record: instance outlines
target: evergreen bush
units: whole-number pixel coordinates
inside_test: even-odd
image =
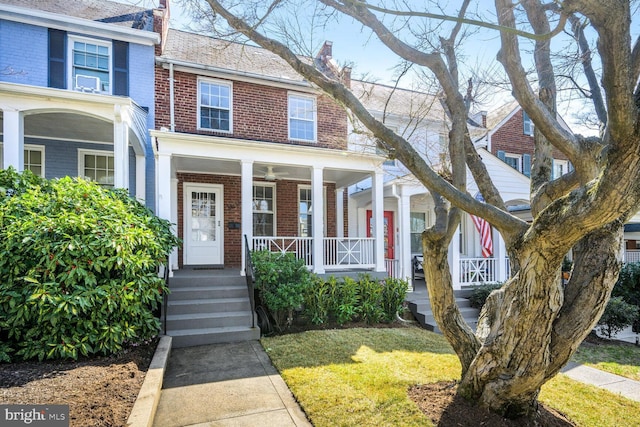
[[[37,177],[27,171],[20,174],[11,168],[0,172],[0,313],[0,360],[8,361],[12,357],[31,359],[76,358],[80,355],[107,354],[119,351],[124,343],[140,342],[157,335],[161,323],[152,315],[166,290],[162,279],[157,274],[158,267],[165,262],[168,255],[179,242],[171,232],[169,223],[159,218],[124,191],[111,190],[81,179],[65,178],[49,181]]]

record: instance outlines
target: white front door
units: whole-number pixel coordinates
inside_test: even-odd
[[[223,218],[222,201],[223,185],[199,184],[184,183],[184,214],[185,222],[184,245],[184,264],[189,265],[223,265],[223,239],[222,230]]]

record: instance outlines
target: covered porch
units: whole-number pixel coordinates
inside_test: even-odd
[[[40,87],[2,82],[0,86],[0,125],[2,129],[2,141],[0,153],[3,168],[13,167],[19,171],[29,168],[35,173],[46,178],[69,176],[83,176],[108,186],[128,189],[131,194],[141,200],[146,200],[146,178],[147,112],[136,104],[131,98]]]
[[[387,270],[384,259],[382,226],[382,183],[381,158],[375,155],[340,150],[203,135],[187,134],[165,131],[151,131],[156,162],[157,213],[176,225],[176,234],[183,239],[183,247],[171,256],[171,269],[203,266],[245,269],[245,240],[252,250],[267,249],[276,252],[291,252],[304,261],[314,273],[321,274],[341,270],[383,272]],[[378,183],[377,203],[380,213],[380,223],[370,236],[349,233],[345,202],[346,187],[367,178]]]

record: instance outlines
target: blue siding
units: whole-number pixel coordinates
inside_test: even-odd
[[[0,20],[0,72],[0,81],[46,87],[48,83],[47,78],[48,74],[48,37],[47,28],[41,27],[4,20]]]
[[[147,120],[147,129],[155,129],[155,83],[154,70],[155,60],[154,47],[130,44],[129,49],[129,92],[131,97],[138,105],[149,108],[149,112]],[[155,209],[155,161],[151,144],[151,138],[147,134],[146,155],[146,205],[152,209]]]

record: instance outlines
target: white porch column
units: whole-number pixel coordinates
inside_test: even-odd
[[[410,213],[411,209],[410,200],[410,195],[406,194],[406,191],[401,185],[400,190],[400,196],[398,201],[399,223],[400,232],[399,233],[400,239],[399,246],[401,250],[399,254],[400,277],[407,279],[410,285],[408,290],[413,291],[413,284],[411,280],[412,274],[411,228],[411,222]]]
[[[146,198],[146,159],[144,154],[136,154],[136,190],[135,195],[137,200],[143,203]]]
[[[177,225],[178,223],[178,178],[171,178],[171,189],[170,193],[171,197],[170,203],[171,207],[171,217],[172,229],[175,235],[178,235]],[[174,266],[174,269],[178,269],[178,253],[177,248],[172,254],[170,259],[171,261],[171,265]]]
[[[253,229],[253,161],[249,160],[241,160],[241,227],[242,233],[247,239],[250,249],[252,249]],[[242,256],[241,275],[244,275],[246,258],[245,260],[244,239],[243,237],[242,244]]]
[[[313,272],[317,274],[322,274],[325,272],[324,263],[324,219],[323,174],[323,167],[313,166],[311,181],[312,191],[312,235],[313,236],[312,243],[313,267]]]
[[[460,239],[459,235],[461,231],[460,225],[456,230],[449,246],[448,255],[448,261],[450,265],[453,287],[455,289],[461,289],[460,278]],[[460,220],[465,220],[464,214]]]
[[[171,154],[159,153],[156,156],[156,195],[156,214],[161,218],[172,221],[172,210],[171,201],[172,197],[171,192],[172,187],[171,172]],[[174,250],[170,258],[171,269],[177,268],[177,250]],[[174,229],[174,233],[178,232]]]
[[[372,212],[374,227],[373,225],[375,241],[374,246],[375,272],[386,272],[384,246],[384,213],[383,174],[377,170],[373,175],[372,184]]]
[[[7,109],[3,109],[3,163],[2,167],[6,170],[9,166],[13,166],[16,170],[20,172],[24,170],[24,113],[21,111]]]
[[[336,234],[337,238],[343,238],[344,236],[344,187],[336,190]]]
[[[123,109],[119,104],[114,107],[115,118],[113,126],[114,128],[113,136],[114,150],[114,187],[129,189],[129,129],[131,120],[128,109]]]
[[[507,280],[506,257],[506,250],[505,243],[501,235],[495,227],[492,227],[493,255],[495,259],[496,265],[496,271],[495,280],[503,282]]]

